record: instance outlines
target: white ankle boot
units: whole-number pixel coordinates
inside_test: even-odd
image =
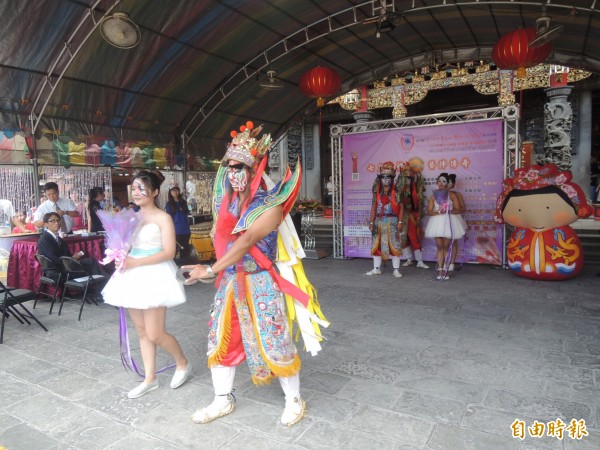
[[[291,399],[290,400],[286,399],[285,409],[281,417],[281,424],[291,427],[302,420],[306,412],[306,406],[305,402],[302,398],[298,396]]]
[[[229,414],[233,412],[235,408],[235,398],[232,393],[225,395],[216,396],[210,405],[195,412],[192,416],[192,420],[196,423],[207,423]]]

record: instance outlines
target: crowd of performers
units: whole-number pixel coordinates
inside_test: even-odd
[[[211,265],[182,266],[185,285],[198,281],[216,282],[217,290],[210,315],[208,341],[208,361],[214,389],[214,399],[210,404],[197,410],[191,418],[195,423],[208,423],[235,410],[234,381],[236,366],[247,361],[253,383],[258,385],[267,384],[277,377],[285,395],[285,406],[279,422],[289,427],[301,421],[306,411],[306,404],[300,393],[300,372],[301,362],[293,337],[292,328],[296,327],[303,340],[304,348],[313,355],[320,351],[322,338],[319,326],[329,326],[320,310],[315,290],[307,279],[300,261],[305,255],[288,213],[297,198],[301,180],[300,165],[293,174],[288,168],[282,180],[276,184],[266,175],[267,153],[271,144],[270,134],[259,136],[261,128],[248,123],[232,133],[232,138],[217,174],[213,193],[214,241],[217,260]],[[173,223],[169,215],[155,206],[161,181],[154,173],[144,173],[133,180],[133,200],[140,208],[142,220],[134,237],[131,250],[122,265],[103,291],[106,303],[128,309],[138,334],[145,373],[143,381],[128,393],[129,398],[136,398],[160,388],[156,373],[156,348],[161,347],[173,357],[176,367],[170,386],[173,390],[185,383],[191,372],[191,365],[176,339],[165,331],[166,308],[185,302],[185,291],[177,279],[177,270],[173,263],[176,241]],[[150,279],[161,282],[148,283]]]
[[[459,239],[465,235],[468,226],[462,216],[466,209],[462,195],[454,190],[456,179],[456,174],[441,173],[437,179],[437,188],[427,202],[424,196],[425,184],[422,174],[424,162],[419,158],[413,158],[406,163],[398,166],[390,161],[381,164],[373,186],[373,198],[369,221],[369,228],[373,235],[371,253],[373,260],[373,269],[367,272],[368,276],[381,275],[383,261],[392,260],[393,276],[398,278],[402,277],[400,270],[401,257],[405,259],[404,267],[412,265],[414,259],[418,268],[426,269],[430,268],[423,261],[421,241],[423,237],[435,239],[437,250],[437,266],[436,279],[446,281],[449,277],[448,272],[454,271]],[[423,229],[422,222],[425,216],[429,216],[425,229]]]

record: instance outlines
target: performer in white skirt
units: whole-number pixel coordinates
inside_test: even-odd
[[[449,248],[452,240],[458,239],[464,236],[466,232],[464,221],[459,218],[460,211],[458,198],[454,193],[448,190],[449,177],[447,173],[443,173],[438,176],[437,181],[438,190],[433,193],[429,200],[428,207],[428,211],[429,219],[425,231],[426,238],[434,238],[437,246],[437,257],[438,269],[437,279],[448,279]]]
[[[176,339],[165,331],[166,308],[184,303],[186,299],[183,285],[176,278],[177,268],[173,261],[176,250],[176,238],[174,226],[171,216],[159,208],[155,203],[162,182],[164,178],[160,172],[142,171],[137,175],[132,184],[132,194],[134,202],[141,208],[142,221],[135,234],[132,248],[123,265],[108,282],[102,293],[106,304],[127,308],[138,333],[145,374],[145,381],[128,393],[128,398],[137,398],[159,387],[156,371],[156,347],[159,346],[174,357],[176,364],[176,370],[170,384],[170,388],[177,388],[185,382],[192,368]]]

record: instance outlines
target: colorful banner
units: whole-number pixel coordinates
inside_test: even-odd
[[[500,194],[503,178],[503,120],[461,123],[427,127],[418,127],[348,135],[343,136],[343,203],[344,253],[345,257],[370,257],[371,233],[368,228],[369,216],[373,196],[372,188],[380,162],[391,161],[397,164],[405,162],[414,157],[420,157],[425,163],[423,174],[425,178],[427,202],[436,186],[436,178],[441,172],[455,173],[457,177],[455,190],[463,195],[467,210],[464,217],[468,225],[467,236],[460,241],[456,263],[483,263],[500,265],[502,256],[502,226],[495,224],[493,220],[496,198]],[[435,261],[436,247],[434,239],[423,239],[423,258],[427,261]],[[424,217],[423,228],[428,223]]]

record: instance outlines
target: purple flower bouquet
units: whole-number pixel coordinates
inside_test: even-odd
[[[449,206],[449,192],[446,190],[438,190],[433,192],[436,203],[439,205],[439,212],[444,214],[448,212]]]
[[[123,209],[117,213],[98,210],[97,214],[104,228],[106,235],[106,246],[105,257],[100,263],[107,264],[114,260],[118,270],[121,271],[125,270],[124,264],[129,250],[130,250],[132,238],[142,217],[130,209]]]

